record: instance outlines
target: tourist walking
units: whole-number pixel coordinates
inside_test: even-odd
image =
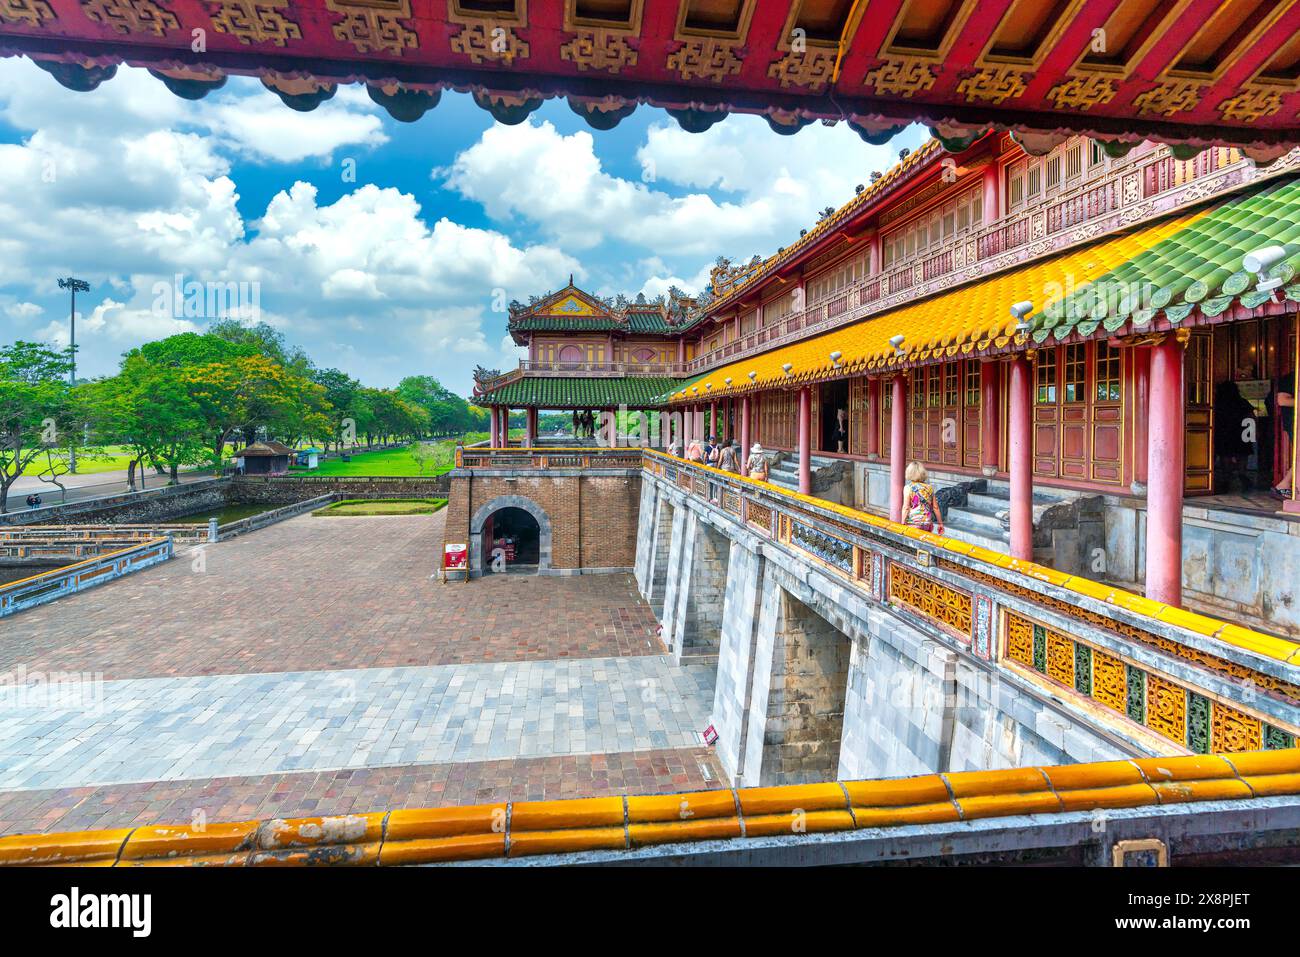
[[[934,488],[929,483],[928,470],[919,462],[914,460],[908,464],[905,474],[905,484],[903,492],[903,524],[919,528],[925,531],[936,531],[942,535],[944,527]]]
[[[686,459],[691,462],[704,463],[704,456],[703,449],[699,440],[692,440],[688,446],[686,452]]]
[[[766,482],[768,478],[768,463],[760,443],[755,443],[750,450],[750,454],[745,467],[747,475],[751,478]]]
[[[738,449],[734,443],[726,443],[721,448],[718,454],[717,463],[717,468],[730,472],[737,472]]]

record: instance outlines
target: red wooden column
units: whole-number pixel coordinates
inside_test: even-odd
[[[997,472],[1000,463],[1001,421],[999,395],[999,363],[995,361],[981,362],[981,423],[980,434],[982,471],[987,476],[992,476]]]
[[[1023,560],[1033,560],[1033,548],[1032,471],[1033,467],[1032,404],[1032,364],[1027,353],[1014,356],[1010,363],[1009,396],[1009,423],[1008,432],[1010,484],[1010,524],[1011,556]]]
[[[1185,475],[1185,442],[1184,339],[1172,334],[1151,349],[1148,454],[1147,534],[1146,539],[1146,595],[1153,600],[1172,605],[1181,604],[1182,564],[1182,518]]]
[[[892,380],[891,416],[890,483],[890,519],[899,523],[902,519],[902,500],[907,462],[907,381],[904,373],[897,373]]]
[[[719,435],[718,422],[718,402],[715,400],[710,404],[708,428],[706,434],[716,437]]]
[[[1133,424],[1134,428],[1133,479],[1131,490],[1134,494],[1143,494],[1146,490],[1148,479],[1150,384],[1151,349],[1148,345],[1132,349],[1134,386],[1133,396],[1134,408]]]
[[[982,211],[985,224],[993,224],[999,217],[999,190],[1000,168],[997,162],[992,162],[985,168],[982,183],[983,188]]]
[[[498,409],[496,405],[490,406],[489,435],[489,446],[496,446],[498,434]]]
[[[748,460],[750,445],[750,398],[746,396],[741,399],[740,441],[741,445],[739,460],[741,475],[748,475],[746,464]]]
[[[798,392],[798,444],[799,466],[799,493],[810,496],[812,490],[811,479],[811,388],[805,385]]]
[[[1297,466],[1300,466],[1300,444],[1293,440],[1291,449],[1292,485],[1292,497],[1283,502],[1283,511],[1290,513],[1300,513],[1300,482],[1296,478]],[[1293,407],[1289,410],[1284,410],[1282,414],[1293,416],[1293,435],[1297,431],[1294,426],[1300,423],[1300,405]],[[1300,377],[1300,336],[1298,336],[1295,356],[1293,358],[1293,373]]]
[[[867,380],[867,419],[865,433],[865,451],[869,460],[874,461],[879,460],[880,442],[880,421],[881,379],[872,377]]]

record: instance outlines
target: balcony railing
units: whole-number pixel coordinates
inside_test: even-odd
[[[720,364],[791,342],[942,292],[957,285],[1151,219],[1263,176],[1270,176],[1300,167],[1300,148],[1258,172],[1247,159],[1224,164],[1219,150],[1208,150],[1193,161],[1179,162],[1161,148],[1115,162],[1103,178],[1087,181],[955,238],[943,250],[916,256],[809,305],[801,311],[742,336],[686,363],[686,375],[706,371]]]
[[[643,457],[641,448],[596,448],[577,446],[548,448],[468,448],[457,451],[456,468],[475,470],[491,469],[543,471],[561,469],[640,469]]]
[[[520,360],[519,371],[534,376],[579,376],[602,377],[645,376],[670,376],[684,374],[686,364],[674,361],[666,362],[624,361],[619,362],[593,361]]]
[[[519,366],[483,384],[484,389],[493,390],[525,375],[533,377],[605,377],[614,378],[630,376],[681,376],[687,374],[689,363],[679,362],[624,362],[588,361],[568,362],[552,360],[520,360]]]
[[[1123,686],[1116,696],[1114,678],[1141,671],[1137,681],[1159,681],[1176,695],[1190,694],[1208,699],[1204,688],[1224,688],[1224,703],[1205,704],[1208,723],[1238,721],[1255,736],[1209,737],[1191,747],[1235,751],[1295,745],[1295,708],[1300,702],[1299,645],[1073,575],[838,505],[654,451],[646,451],[643,478],[670,495],[680,495],[720,511],[719,522],[730,521],[784,552],[780,559],[764,550],[770,562],[789,568],[788,557],[796,557],[856,598],[908,613],[995,668],[1033,683],[1124,735],[1141,735],[1162,747],[1187,747],[1184,731],[1127,708]],[[1071,665],[1087,660],[1087,685],[1079,682]],[[1264,725],[1272,725],[1286,744],[1271,743]],[[1145,664],[1125,666],[1118,655],[1133,655]],[[1096,679],[1101,664],[1108,668],[1109,685]],[[827,595],[810,574],[799,579]]]

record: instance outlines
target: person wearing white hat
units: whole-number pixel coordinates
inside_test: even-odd
[[[755,443],[751,448],[749,457],[745,465],[746,473],[749,477],[762,481],[768,481],[768,463],[760,443]]]

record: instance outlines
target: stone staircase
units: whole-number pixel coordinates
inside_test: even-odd
[[[1095,549],[1105,547],[1104,500],[1098,495],[1075,495],[1035,488],[1033,499],[1034,544],[1035,560],[1073,574],[1087,570]],[[1010,550],[1010,505],[1009,486],[1005,483],[979,479],[938,488],[937,497],[944,516],[945,533],[953,538],[1004,553]]]
[[[841,504],[845,501],[845,494],[852,495],[852,464],[845,460],[812,454],[810,459],[812,495]],[[797,452],[782,453],[771,461],[769,468],[769,482],[792,492],[799,492],[799,470],[800,460]]]

